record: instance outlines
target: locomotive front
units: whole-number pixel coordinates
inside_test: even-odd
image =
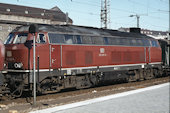
[[[15,69],[19,70],[20,69],[27,69],[28,67],[28,66],[27,62],[25,62],[28,58],[27,59],[28,55],[28,51],[26,47],[24,45],[25,41],[26,42],[28,35],[28,33],[10,33],[5,42],[6,55],[5,56],[5,62],[7,66],[5,67],[9,70],[10,68],[11,70]]]
[[[28,32],[29,26],[22,26],[18,28],[17,28],[12,32],[9,34],[5,42],[4,41],[5,47],[5,71],[7,72],[4,76],[7,87],[9,88],[12,95],[12,96],[17,97],[21,96],[24,90],[25,91],[32,91],[33,78],[33,48],[32,48],[34,35]],[[46,34],[38,32],[38,33],[35,34],[36,40],[36,58],[40,64],[37,64],[39,70],[38,71],[41,69],[45,69],[49,68],[48,65],[49,55],[43,53],[49,51],[48,44],[42,39],[45,39],[46,35]]]
[[[25,85],[29,83],[28,79],[29,77],[29,69],[31,64],[29,64],[31,58],[29,58],[29,50],[25,45],[25,41],[26,43],[29,36],[29,33],[25,30],[20,31],[18,30],[11,32],[8,36],[5,42],[4,41],[5,47],[5,70],[8,73],[4,74],[4,78],[8,88],[9,88],[12,95],[12,96],[17,97],[17,96],[19,97],[22,93],[25,88]]]

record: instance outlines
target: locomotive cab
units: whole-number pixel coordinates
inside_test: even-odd
[[[33,81],[33,38],[35,37],[36,43],[36,71],[40,72],[49,70],[49,45],[47,35],[47,33],[43,32],[41,32],[35,33],[35,36],[32,34],[27,32],[29,31],[27,30],[22,31],[18,30],[9,34],[4,44],[5,44],[6,53],[5,54],[5,62],[6,66],[5,69],[7,72],[4,77],[5,77],[6,83],[7,83],[9,88],[14,94],[11,94],[15,97],[19,97],[22,93],[23,91],[27,91],[32,89],[31,83],[32,85]],[[37,82],[39,79],[39,74],[37,77]],[[46,76],[49,74],[45,74]]]
[[[26,70],[32,69],[33,65],[32,63],[33,59],[33,51],[32,47],[33,43],[33,35],[27,32],[13,32],[15,33],[10,33],[5,42],[6,52],[6,60],[5,58],[7,65],[7,69],[11,69]],[[38,59],[38,56],[41,63],[41,67],[44,68],[42,69],[49,68],[48,62],[50,62],[46,59],[49,59],[49,55],[47,55],[49,50],[47,46],[49,46],[48,43],[47,37],[45,33],[40,33],[42,32],[35,34],[36,42],[36,56]]]

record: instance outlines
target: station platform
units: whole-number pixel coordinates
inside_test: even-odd
[[[157,85],[145,88],[129,91],[117,94],[107,96],[93,99],[88,100],[70,104],[63,105],[51,108],[35,111],[29,113],[170,113],[170,83],[164,83],[166,84]]]

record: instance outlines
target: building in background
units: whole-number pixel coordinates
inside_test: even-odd
[[[158,31],[151,30],[145,29],[141,29],[141,33],[144,34],[145,34],[156,39],[167,39],[168,37],[168,32]],[[119,31],[128,32],[131,30],[128,28],[124,28],[122,27],[118,29]]]
[[[26,24],[34,23],[43,24],[66,24],[66,21],[68,22],[67,24],[71,24],[73,23],[72,19],[68,18],[66,14],[61,11],[57,6],[49,10],[48,9],[44,9],[31,7],[22,6],[18,5],[14,5],[8,4],[0,3],[0,38],[3,42],[7,36],[12,30],[18,26]]]

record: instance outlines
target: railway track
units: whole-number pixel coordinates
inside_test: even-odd
[[[37,96],[37,106],[35,107],[32,106],[33,97],[26,97],[26,95],[20,98],[12,99],[13,100],[5,99],[0,101],[1,108],[0,113],[8,113],[12,108],[12,110],[14,109],[18,111],[20,113],[24,112],[25,113],[31,110],[40,109],[54,106],[59,105],[76,102],[98,97],[114,94],[123,92],[131,90],[133,90],[150,86],[164,83],[169,82],[170,82],[170,78],[169,76],[167,77],[157,78],[149,80],[142,81],[136,82],[114,84],[105,86],[101,86],[93,88],[87,89],[77,90],[71,89],[63,90],[62,92],[58,93],[51,94],[45,95]]]

